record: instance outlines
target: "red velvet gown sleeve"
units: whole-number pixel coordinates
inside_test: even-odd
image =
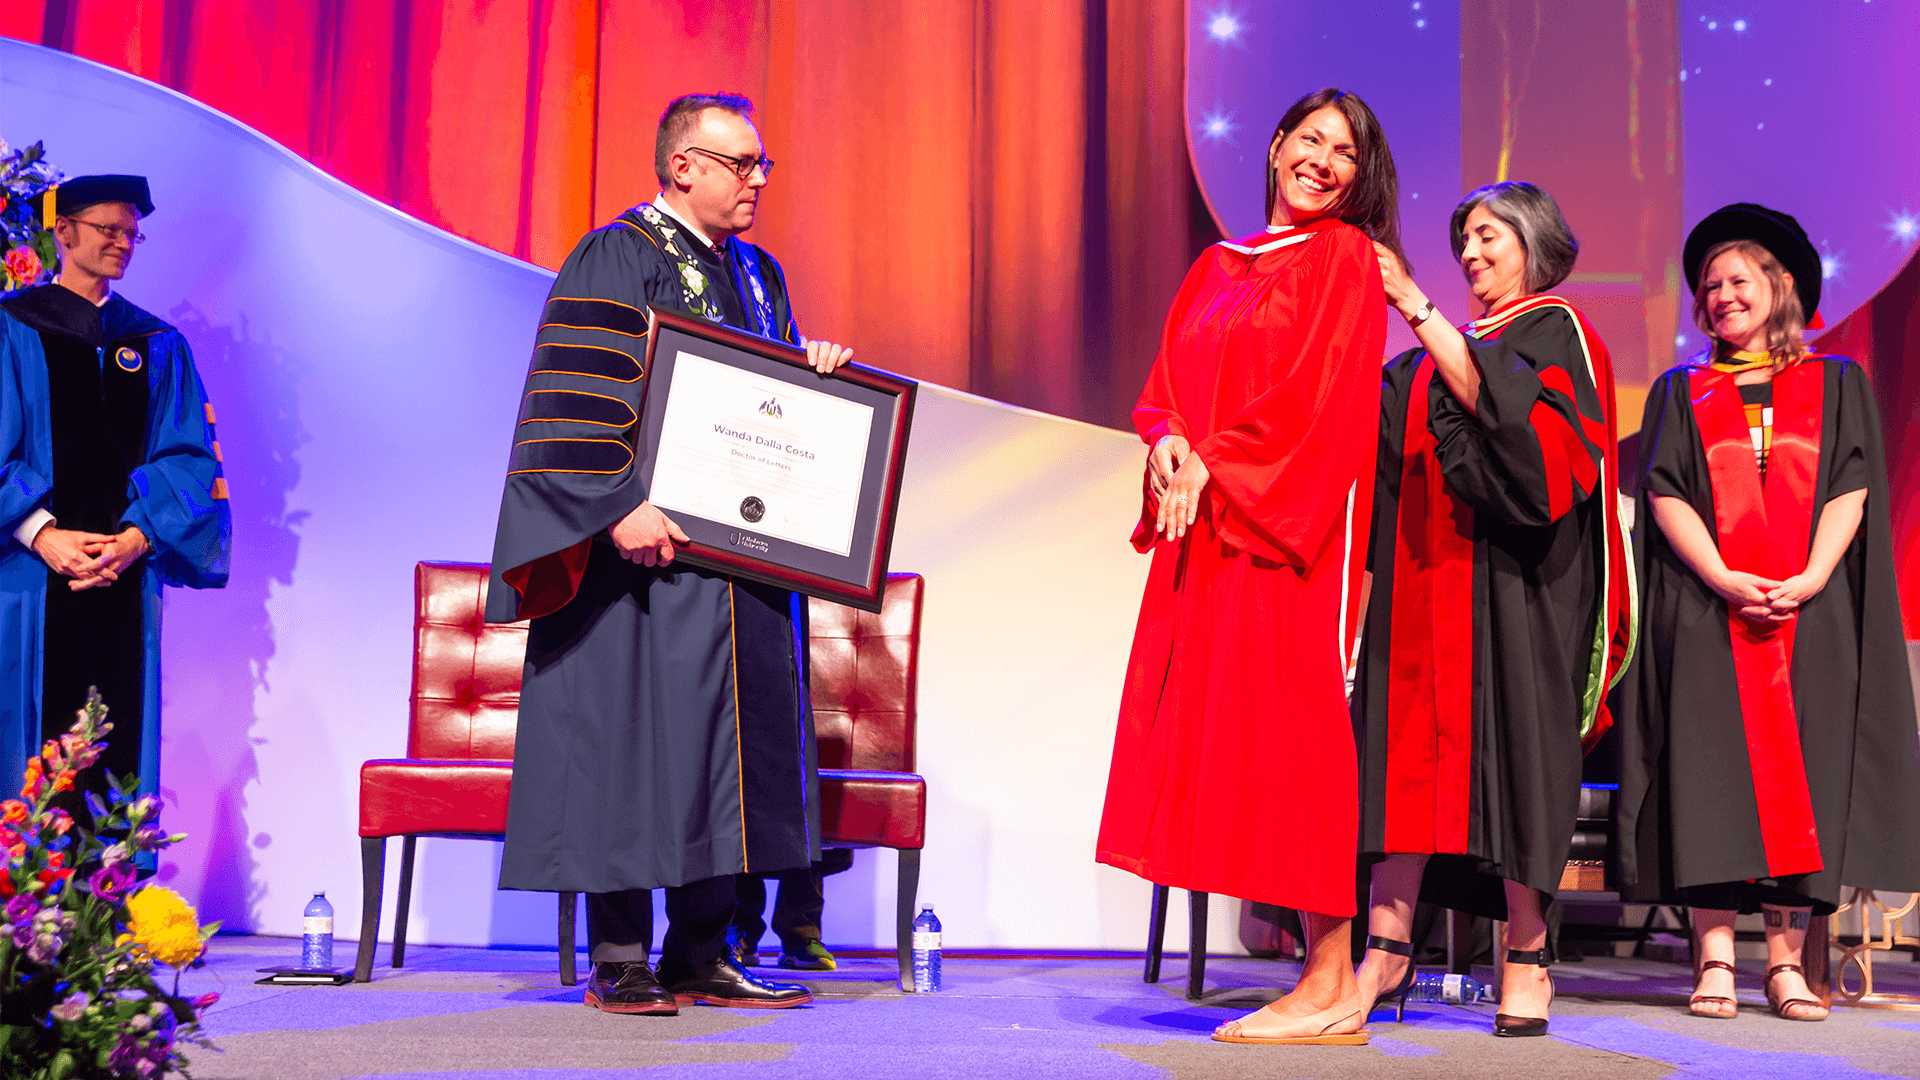
[[[1579,326],[1565,308],[1551,307],[1520,316],[1494,340],[1466,339],[1482,378],[1476,416],[1467,412],[1438,377],[1432,382],[1429,424],[1437,443],[1436,453],[1449,489],[1476,510],[1519,525],[1544,526],[1558,521],[1599,490],[1608,436],[1605,405],[1590,373]]]
[[[1344,516],[1355,481],[1372,464],[1376,448],[1385,323],[1381,277],[1373,246],[1359,230],[1338,226],[1314,244],[1320,265],[1305,267],[1296,278],[1306,295],[1272,297],[1267,303],[1292,306],[1292,326],[1284,333],[1263,333],[1272,380],[1264,391],[1194,446],[1213,478],[1209,490],[1216,527],[1223,540],[1239,549],[1303,569],[1310,566]]]
[[[1181,413],[1173,386],[1172,359],[1178,333],[1185,321],[1192,298],[1204,281],[1209,258],[1201,258],[1190,270],[1170,307],[1163,329],[1162,342],[1132,416],[1133,423],[1144,442],[1150,447],[1169,434],[1191,439],[1191,427]],[[1143,467],[1142,492],[1142,514],[1131,538],[1134,547],[1143,554],[1154,546],[1158,503],[1149,489]]]

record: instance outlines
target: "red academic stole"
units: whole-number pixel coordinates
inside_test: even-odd
[[[1474,511],[1445,487],[1428,421],[1429,390],[1436,371],[1430,357],[1422,356],[1411,387],[1402,457],[1391,620],[1384,845],[1389,852],[1460,853],[1468,847],[1472,768]],[[1606,635],[1606,657],[1596,683],[1591,679],[1582,722],[1589,751],[1612,722],[1602,698],[1620,675],[1633,649],[1637,600],[1625,535],[1619,520],[1613,380],[1608,352],[1577,311],[1563,300],[1543,294],[1473,324],[1483,341],[1496,339],[1516,318],[1544,307],[1563,307],[1575,318],[1590,377],[1604,405],[1605,423],[1580,416],[1586,437],[1605,451],[1597,472],[1583,441],[1558,410],[1537,402],[1529,418],[1542,449],[1551,512],[1557,517],[1572,508],[1575,482],[1604,502],[1604,586],[1597,633]],[[1566,370],[1551,365],[1539,373],[1544,385],[1574,401],[1576,391]]]
[[[1691,401],[1708,464],[1719,549],[1728,566],[1780,581],[1804,569],[1810,547],[1819,462],[1824,398],[1824,365],[1811,358],[1777,375],[1773,381],[1773,432],[1766,481],[1759,474],[1749,423],[1734,377],[1702,366],[1688,376]],[[1771,877],[1819,871],[1823,867],[1799,735],[1790,673],[1797,618],[1756,625],[1729,607],[1728,615],[1735,672],[1763,844]]]
[[[1437,370],[1430,357],[1422,354],[1410,389],[1402,459],[1392,587],[1383,847],[1398,853],[1461,853],[1467,850],[1471,796],[1472,736],[1474,512],[1445,486],[1428,422],[1430,386]]]

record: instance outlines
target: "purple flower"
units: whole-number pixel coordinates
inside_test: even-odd
[[[90,1000],[85,992],[76,992],[49,1010],[49,1014],[53,1019],[64,1022],[73,1022],[79,1020]]]
[[[31,922],[27,920],[20,920],[13,923],[13,944],[16,949],[26,949],[32,944],[35,936],[35,931]]]
[[[121,898],[120,894],[134,883],[137,873],[135,867],[130,862],[117,862],[94,873],[89,879],[89,888],[93,895],[106,902],[117,903]]]
[[[43,966],[50,965],[58,956],[64,947],[65,941],[57,934],[43,933],[33,939],[27,951],[27,955],[30,961]]]
[[[143,1056],[136,1037],[132,1032],[123,1034],[110,1055],[109,1068],[113,1073],[122,1074],[133,1066],[136,1060],[141,1060]]]
[[[16,895],[5,905],[5,912],[8,921],[18,923],[27,920],[35,913],[39,906],[37,899],[29,895]]]

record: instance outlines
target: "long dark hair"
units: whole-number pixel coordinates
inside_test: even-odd
[[[1269,144],[1269,160],[1266,177],[1266,220],[1270,222],[1278,196],[1277,171],[1271,162],[1271,147],[1313,113],[1330,105],[1338,108],[1348,122],[1354,138],[1357,160],[1354,180],[1332,208],[1332,214],[1393,251],[1405,266],[1407,262],[1400,236],[1398,180],[1394,160],[1383,129],[1372,110],[1358,95],[1328,86],[1299,99],[1284,113]]]

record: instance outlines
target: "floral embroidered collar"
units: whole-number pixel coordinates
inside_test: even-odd
[[[660,239],[660,246],[674,266],[681,282],[683,303],[686,309],[712,322],[725,322],[724,310],[714,292],[720,286],[703,269],[693,247],[695,242],[711,249],[699,231],[677,215],[655,203],[645,203],[630,211]],[[733,277],[743,285],[741,299],[749,317],[748,329],[763,336],[785,338],[775,330],[772,303],[761,272],[757,251],[748,243],[728,241],[714,253],[729,264]]]

